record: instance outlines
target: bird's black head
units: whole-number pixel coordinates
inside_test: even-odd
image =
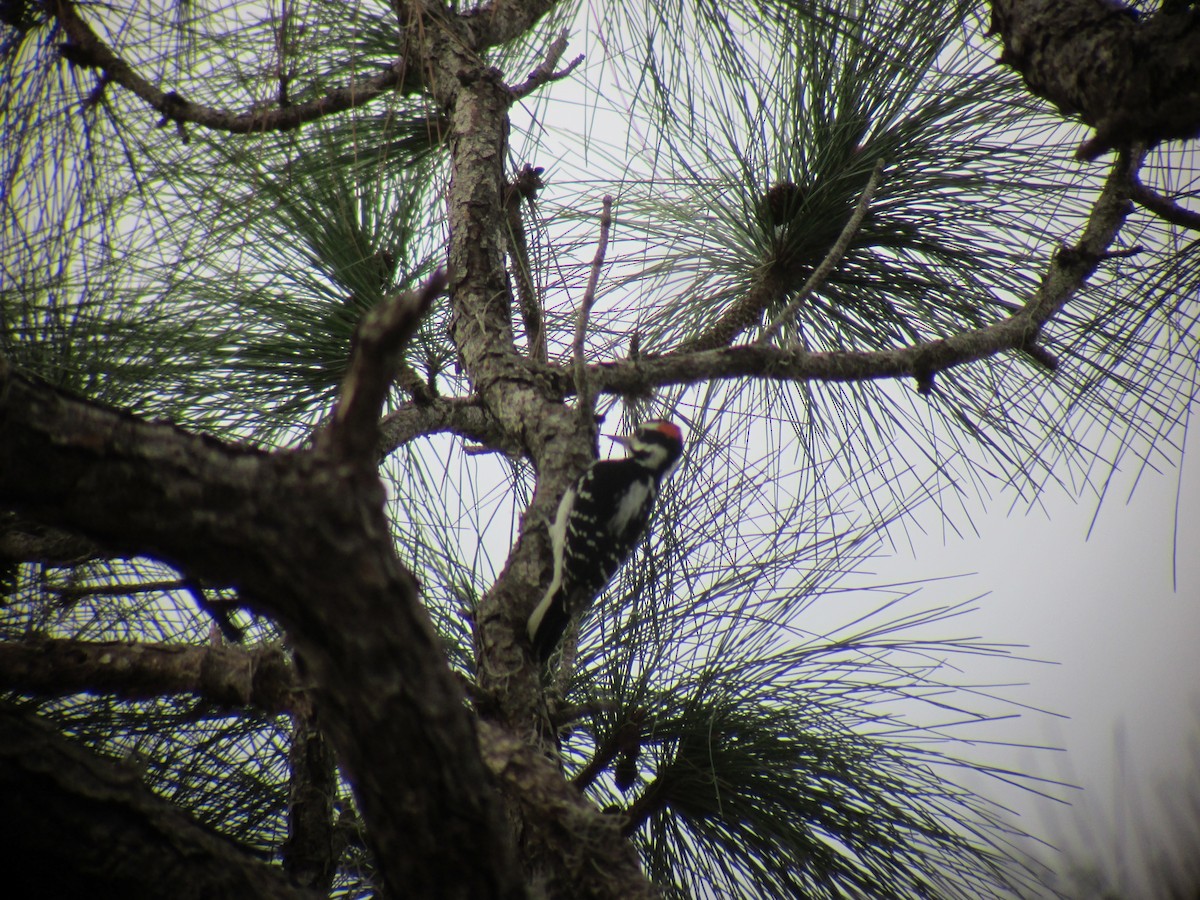
[[[673,423],[665,420],[650,420],[638,426],[630,437],[614,438],[628,448],[631,458],[655,473],[660,478],[665,476],[677,463],[683,452],[683,442],[681,429]]]

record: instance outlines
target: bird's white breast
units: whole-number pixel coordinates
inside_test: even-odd
[[[610,524],[610,528],[613,533],[618,534],[625,532],[631,521],[639,520],[645,517],[645,512],[653,496],[654,486],[653,482],[649,479],[634,482],[622,497]]]

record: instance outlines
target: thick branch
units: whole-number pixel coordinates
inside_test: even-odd
[[[528,736],[539,735],[549,753],[555,752],[538,668],[530,653],[523,623],[549,576],[549,541],[546,526],[565,488],[592,459],[592,443],[547,380],[548,370],[521,357],[514,344],[511,322],[512,300],[504,265],[506,215],[504,198],[509,108],[515,99],[502,77],[469,49],[477,27],[494,34],[516,27],[515,34],[525,31],[551,4],[496,0],[470,19],[430,18],[421,64],[428,69],[436,102],[450,112],[450,182],[446,193],[449,234],[448,259],[452,313],[449,332],[474,391],[505,432],[518,440],[537,468],[538,480],[533,499],[522,518],[521,531],[502,575],[476,608],[475,631],[482,728],[497,722],[526,755],[541,752],[527,745]],[[615,829],[599,830],[595,815],[561,820],[529,801],[536,795],[524,793],[505,777],[506,794],[514,820],[520,822],[523,854],[532,877],[558,886],[551,896],[578,896],[578,890],[595,891],[594,896],[633,897],[646,893],[646,880],[632,861],[632,850]],[[611,860],[630,859],[615,882],[600,877]],[[553,766],[543,761],[540,777],[553,778],[562,792],[571,790]],[[597,841],[601,849],[592,854],[579,851]],[[407,5],[418,14],[421,5],[414,0]],[[602,860],[593,867],[586,860]]]
[[[1111,148],[1178,138],[1192,138],[1200,133],[1200,10],[1179,3],[1177,12],[1159,11],[1143,18],[1122,4],[1100,0],[992,0],[992,31],[1002,36],[1004,49],[1001,60],[1019,71],[1032,92],[1055,103],[1065,115],[1078,115],[1096,134],[1078,149],[1080,158],[1094,159]]]
[[[492,414],[476,398],[435,398],[428,404],[407,404],[386,415],[379,423],[380,439],[376,449],[380,458],[386,457],[401,446],[417,438],[445,433],[454,433],[493,451],[519,456],[524,450],[510,439]]]
[[[217,130],[243,134],[293,129],[324,116],[365,105],[380,95],[405,86],[409,70],[402,58],[375,76],[353,82],[346,87],[328,90],[323,96],[298,104],[243,113],[232,113],[190,102],[173,91],[165,92],[148,81],[112,50],[80,16],[71,0],[46,0],[46,5],[69,39],[62,52],[74,63],[103,69],[105,78],[133,92],[162,114],[164,122],[190,123]]]
[[[514,896],[520,893],[508,840],[461,691],[446,665],[443,649],[417,596],[415,581],[397,561],[384,508],[384,491],[375,474],[313,453],[262,453],[194,435],[166,424],[145,422],[4,371],[0,364],[0,505],[21,510],[28,517],[87,536],[107,548],[158,558],[207,583],[233,585],[248,604],[279,621],[305,660],[324,725],[357,792],[388,894],[410,893],[465,898]]]
[[[13,513],[0,513],[0,565],[8,561],[17,562],[34,562],[52,566],[68,566],[77,565],[101,555],[94,543],[76,535],[29,521]]]
[[[337,796],[336,759],[325,737],[318,727],[315,711],[310,709],[293,714],[292,742],[289,755],[290,779],[288,810],[288,835],[281,849],[283,865],[294,883],[329,893],[342,849],[335,837],[334,802]]]
[[[523,357],[515,347],[511,321],[512,301],[505,266],[506,227],[505,174],[509,110],[514,98],[501,76],[470,49],[478,40],[477,30],[520,33],[548,8],[550,3],[496,2],[475,16],[428,16],[421,60],[439,106],[450,111],[450,180],[447,191],[448,257],[451,304],[449,335],[476,396],[502,430],[537,466],[538,486],[505,571],[478,606],[476,620],[479,679],[486,693],[498,692],[495,707],[508,725],[527,728],[545,713],[537,670],[529,655],[522,624],[536,600],[538,586],[548,580],[549,539],[544,527],[567,485],[592,458],[592,448],[558,393],[548,386],[547,370]],[[424,15],[424,5],[412,0],[410,18]]]
[[[506,789],[507,794],[517,799],[526,820],[539,824],[531,833],[531,852],[535,866],[540,859],[554,859],[555,865],[541,873],[549,879],[545,887],[547,897],[568,897],[584,900],[615,897],[632,900],[657,896],[644,877],[631,844],[622,838],[620,820],[601,812],[572,785],[565,781],[557,767],[523,738],[483,722],[480,735],[486,764]]]
[[[281,870],[260,861],[225,838],[205,828],[173,804],[155,795],[132,769],[67,740],[40,718],[5,707],[0,708],[0,783],[6,814],[0,817],[0,845],[3,849],[5,890],[12,895],[26,897],[162,896],[167,889],[176,898],[293,898],[318,896],[290,886]]]
[[[221,707],[234,708],[250,707],[267,715],[286,713],[304,704],[290,662],[281,647],[265,644],[252,648],[151,643],[93,642],[64,639],[0,642],[0,685],[4,690],[50,697],[86,692],[109,693],[130,701],[184,693],[193,694]]]
[[[492,0],[467,9],[453,23],[456,31],[467,36],[467,45],[477,52],[486,48],[500,45],[525,35],[539,19],[557,5],[558,0]],[[413,7],[419,5],[408,0]]]
[[[1180,227],[1192,230],[1200,230],[1200,213],[1187,209],[1170,198],[1156,192],[1139,181],[1135,181],[1132,192],[1132,199],[1164,220]]]

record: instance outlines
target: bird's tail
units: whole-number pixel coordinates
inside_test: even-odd
[[[544,664],[550,658],[566,630],[570,619],[565,592],[560,585],[552,589],[543,600],[534,615],[541,613],[530,635],[536,658]]]

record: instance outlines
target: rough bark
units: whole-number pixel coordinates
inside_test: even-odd
[[[321,722],[357,792],[389,895],[514,898],[525,892],[514,866],[510,835],[518,832],[527,876],[552,896],[638,897],[651,891],[618,824],[577,794],[542,751],[551,744],[540,675],[527,650],[522,626],[549,574],[546,524],[564,488],[591,458],[590,441],[563,400],[575,391],[572,375],[521,356],[514,344],[505,257],[505,166],[509,107],[537,78],[514,92],[480,51],[525,33],[553,3],[504,0],[459,16],[397,0],[403,28],[420,24],[405,71],[418,71],[448,123],[451,180],[447,194],[450,333],[475,394],[467,399],[426,398],[379,423],[378,408],[398,346],[414,317],[397,306],[368,321],[337,411],[312,452],[260,453],[117,413],[0,369],[0,503],[107,553],[155,556],[208,583],[227,586],[286,628],[309,669]],[[417,434],[449,429],[533,460],[540,477],[507,567],[475,611],[478,676],[474,723],[417,596],[415,582],[395,557],[375,465],[378,455]],[[744,377],[842,381],[912,376],[926,390],[937,373],[1006,351],[1037,352],[1040,332],[1102,261],[1128,210],[1129,169],[1117,168],[1082,238],[1053,262],[1040,292],[1011,319],[948,339],[880,353],[814,354],[763,346],[716,349],[591,366],[586,370],[592,389],[632,394],[651,386]],[[1064,61],[1096,53],[1098,34],[1125,48],[1130,28],[1083,0],[1056,4],[995,2],[997,28],[1032,88],[1081,113],[1107,142],[1149,129],[1156,140],[1183,126],[1172,97],[1159,97],[1160,118],[1145,121],[1111,111],[1141,101],[1148,82],[1124,50],[1069,75]],[[327,756],[302,735],[296,746],[297,792],[308,803],[296,868],[326,878]],[[85,64],[97,66],[171,117],[213,127],[230,127],[134,78],[94,37],[76,41]],[[756,320],[784,288],[770,285],[711,345],[724,345]],[[1073,8],[1095,23],[1086,36],[1066,34],[1050,7]],[[210,689],[235,702],[255,702],[253,679]],[[368,91],[394,89],[404,73],[395,67]],[[75,9],[62,0],[52,5],[70,35]],[[175,690],[185,678],[164,672],[157,687]],[[54,677],[26,658],[20,662],[48,685]],[[1129,83],[1102,99],[1102,81]],[[505,822],[496,801],[498,784],[509,803]],[[1170,63],[1171,78],[1191,70]]]
[[[76,565],[96,557],[99,553],[94,544],[79,536],[47,527],[39,523],[29,522],[14,514],[5,512],[0,514],[0,566],[11,563],[34,562],[52,566],[67,566]]]
[[[388,891],[453,897],[505,897],[521,895],[491,780],[480,761],[476,733],[412,579],[396,559],[383,507],[384,493],[373,468],[311,453],[267,454],[191,434],[167,424],[152,423],[65,395],[46,385],[0,371],[0,503],[53,526],[84,534],[113,553],[153,555],[208,583],[236,585],[243,599],[284,626],[307,663],[328,732],[356,789]]]
[[[1178,138],[1193,138],[1200,134],[1200,10],[1188,4],[1169,4],[1170,9],[1143,16],[1112,0],[992,0],[992,30],[1002,38],[1004,49],[1000,60],[1019,71],[1030,91],[1056,104],[1065,115],[1076,115],[1096,131],[1079,149],[1079,156],[1092,160],[1111,148]]]
[[[205,898],[295,898],[319,896],[289,885],[283,872],[198,823],[176,806],[152,793],[132,767],[99,756],[67,739],[37,717],[0,706],[0,789],[5,814],[0,815],[0,857],[4,862],[4,887],[11,897],[76,897],[115,896],[187,900]]]
[[[478,691],[476,706],[493,735],[528,735],[551,756],[554,748],[538,666],[530,655],[523,625],[549,575],[549,541],[545,527],[562,493],[594,455],[590,437],[580,431],[576,415],[547,381],[547,370],[523,357],[515,346],[511,321],[513,304],[505,268],[505,171],[509,108],[518,94],[471,49],[481,40],[524,33],[553,4],[497,2],[483,14],[465,18],[426,14],[422,66],[434,96],[450,122],[450,182],[447,194],[449,288],[452,302],[449,332],[475,392],[500,427],[533,461],[539,476],[533,500],[522,516],[520,535],[501,576],[479,604],[475,621]],[[526,747],[521,755],[499,754],[511,763],[491,766],[508,787],[509,813],[519,833],[527,879],[553,897],[638,897],[650,890],[630,845],[601,813],[585,801],[565,798],[570,789],[547,757]],[[569,808],[569,828],[548,806],[539,810],[528,805],[532,783],[546,785],[551,778],[558,783],[558,795],[537,793]],[[410,15],[424,13],[414,2]]]
[[[0,642],[0,689],[47,698],[85,692],[108,693],[128,700],[151,699],[170,694],[190,693],[227,710],[250,707],[266,715],[286,713],[305,703],[295,682],[293,668],[281,646],[246,647],[116,642],[93,642],[59,639]]]
[[[342,849],[338,841],[334,815],[334,802],[337,796],[336,757],[319,727],[315,710],[305,707],[292,715],[292,742],[289,757],[288,835],[281,848],[283,867],[294,883],[328,893],[333,882]]]

